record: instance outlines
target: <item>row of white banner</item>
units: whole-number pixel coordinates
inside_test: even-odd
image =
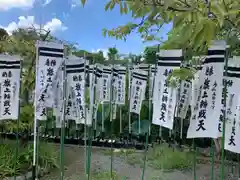
[[[182,50],[161,50],[158,55],[157,65],[138,65],[130,68],[117,65],[113,66],[104,66],[99,64],[89,65],[87,60],[73,56],[65,57],[63,44],[38,41],[36,46],[38,54],[36,73],[35,104],[35,117],[39,120],[46,120],[46,108],[53,108],[56,119],[56,126],[61,128],[61,123],[64,117],[68,120],[75,120],[77,124],[92,125],[92,117],[96,115],[95,107],[99,104],[109,102],[119,105],[125,105],[127,88],[126,81],[127,73],[129,78],[128,99],[130,106],[130,112],[140,114],[142,102],[145,98],[147,83],[149,81],[149,90],[152,95],[153,113],[152,123],[161,126],[172,129],[175,115],[185,119],[189,107],[191,107],[191,113],[190,124],[188,129],[187,138],[195,138],[202,137],[217,138],[222,136],[223,123],[225,108],[226,112],[225,148],[234,152],[240,152],[240,127],[240,118],[239,114],[240,108],[240,102],[238,90],[240,74],[240,61],[239,57],[234,57],[229,60],[227,75],[224,78],[224,64],[226,57],[226,44],[222,41],[215,41],[213,45],[209,48],[208,53],[203,59],[202,64],[195,67],[196,71],[192,80],[181,81],[178,87],[172,87],[168,85],[168,76],[172,71],[180,68],[183,61],[183,57]],[[0,119],[17,119],[18,115],[20,79],[20,58],[14,56],[0,55],[0,70],[2,75],[0,81],[0,104]],[[227,92],[226,105],[224,108],[223,95],[223,89],[225,84],[227,84]],[[113,98],[110,97],[111,91],[112,86]],[[90,103],[86,103],[88,94]],[[64,81],[66,85],[64,88]]]

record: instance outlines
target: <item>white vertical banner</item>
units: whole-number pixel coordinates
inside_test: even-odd
[[[126,87],[126,67],[120,66],[118,69],[117,87],[117,91],[116,104],[121,105],[125,105]]]
[[[132,79],[132,72],[134,68],[130,66],[128,66],[128,100],[130,100],[131,89]]]
[[[0,120],[9,119],[16,120],[18,119],[19,111],[19,106],[20,86],[20,78],[21,68],[20,57],[16,56],[6,55],[0,55],[0,104],[1,102],[0,111]]]
[[[240,97],[239,93],[240,83],[240,58],[238,57],[233,57],[234,60],[230,60],[229,59],[227,76],[223,78],[225,79],[223,84],[224,86],[226,82],[227,87],[226,102],[226,119],[225,138],[225,149],[231,151],[235,153],[240,153]],[[220,116],[219,121],[220,127],[219,125],[219,129],[222,133],[223,119],[224,111],[220,111],[223,113]]]
[[[224,76],[223,85],[222,98],[221,105],[221,109],[220,113],[218,129],[219,133],[219,137],[222,137],[223,124],[224,116],[224,92],[225,82],[227,86],[227,92],[226,90],[227,95],[226,102],[226,108],[227,110],[226,115],[226,119],[231,120],[234,118],[234,111],[236,111],[236,107],[238,102],[238,91],[240,87],[239,85],[240,81],[239,77],[240,69],[240,60],[235,57],[234,56],[234,60],[231,58],[229,58],[228,63],[228,69],[227,76]]]
[[[177,93],[177,89],[173,87],[170,87],[168,83],[168,77],[174,69],[176,69],[180,68],[181,62],[183,59],[182,54],[182,50],[161,50],[158,56],[158,62],[157,73],[154,81],[153,102],[153,116],[152,123],[158,125],[171,129],[173,128],[174,112],[176,104]]]
[[[89,65],[89,68],[87,72],[88,72],[89,80],[89,87],[91,90],[94,84],[93,81],[94,70],[95,66],[93,65]]]
[[[149,86],[151,87],[149,87],[151,91],[153,93],[154,78],[155,76],[156,69],[155,65],[151,65],[150,68],[151,72],[150,70],[150,79]],[[152,96],[154,94],[150,95]]]
[[[112,89],[113,87],[112,92],[112,99],[113,97],[112,101],[114,102],[115,105],[117,98],[118,83],[118,79],[119,71],[118,73],[119,69],[119,66],[115,65],[113,67],[113,77],[112,75],[113,80]]]
[[[147,64],[139,64],[135,66],[135,69],[139,69],[145,71],[149,73],[149,65]],[[144,101],[145,99],[145,95],[143,99]]]
[[[35,113],[36,119],[41,120],[46,120],[46,107],[53,107],[54,105],[54,94],[52,86],[53,80],[56,75],[59,68],[63,61],[64,55],[64,48],[63,44],[58,43],[41,41],[37,41],[36,46],[38,54],[38,58],[36,70],[36,80],[35,93],[36,91],[35,98],[36,96],[35,101],[36,111]]]
[[[72,95],[72,102],[76,103],[77,104],[73,104],[73,110],[75,110],[72,115],[77,124],[84,124],[85,122],[85,60],[81,58],[73,57],[69,56],[67,61],[66,64],[66,69],[68,89],[69,89],[70,93],[74,93]]]
[[[187,114],[188,109],[191,101],[191,94],[192,88],[191,86],[192,84],[190,80],[184,80],[186,81],[181,81],[180,87],[179,100],[177,108],[177,113],[178,117],[182,118],[180,119],[185,119]]]
[[[90,98],[89,96],[90,102],[90,107],[93,107],[94,105],[94,92],[95,94],[94,90],[95,84],[95,79],[96,69],[95,65],[90,65],[89,68],[88,72],[89,74],[89,94]],[[89,111],[91,110],[90,114],[91,112],[92,114],[92,108],[90,108]]]
[[[96,77],[96,81],[95,96],[95,101],[98,105],[101,101],[101,97],[100,94],[101,90],[102,82],[103,66],[99,64],[97,64],[96,67],[96,75],[95,73]]]
[[[190,123],[187,134],[187,138],[195,138],[202,137],[217,138],[219,134],[218,129],[219,120],[221,108],[222,92],[222,87],[224,67],[224,62],[225,56],[226,46],[225,42],[221,42],[215,41],[213,45],[208,49],[208,55],[203,64],[202,70],[200,74],[199,85],[199,89],[195,106],[190,121]]]
[[[63,92],[64,74],[64,69],[63,65],[61,66],[60,66],[54,79],[53,78],[53,83],[52,85],[54,93],[55,93],[54,100],[53,112],[56,119],[55,120],[55,124],[56,128],[61,128],[62,123],[63,119],[62,118],[63,109],[64,97]]]
[[[226,120],[225,137],[224,147],[225,149],[235,153],[240,153],[240,137],[239,139],[240,131],[240,115],[239,117],[240,111],[240,106],[238,105],[234,114],[233,119],[228,119]]]
[[[86,108],[86,114],[87,112],[86,117],[86,125],[91,126],[92,124],[92,115],[89,108]]]
[[[192,82],[191,88],[192,86],[191,97],[191,104],[190,102],[191,108],[191,112],[193,113],[195,111],[194,108],[197,102],[197,98],[200,86],[199,85],[199,80],[202,68],[202,64],[201,64],[194,66],[194,67],[196,71],[193,78],[191,82]]]
[[[145,71],[141,70],[134,70],[132,73],[132,82],[130,98],[130,112],[137,113],[135,114],[140,114],[143,99],[145,96],[146,86],[148,75],[149,74]]]
[[[141,70],[148,71],[149,69],[149,65],[147,64],[140,64],[136,66],[136,68]]]
[[[77,107],[75,99],[75,96],[74,87],[73,87],[67,83],[66,94],[66,107],[65,116],[66,120],[73,120],[77,121],[78,115]]]
[[[102,101],[103,102],[109,102],[110,100],[110,87],[111,81],[110,83],[111,79],[111,67],[109,66],[104,66],[103,69],[102,80],[101,78],[102,83],[101,83],[102,85],[100,87],[100,98]]]

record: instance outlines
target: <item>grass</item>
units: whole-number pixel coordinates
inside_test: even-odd
[[[18,150],[18,155],[17,159],[15,155],[16,149],[16,143],[13,141],[5,141],[4,139],[0,145],[0,179],[5,178],[3,177],[13,176],[15,173],[15,163],[16,165],[16,173],[17,175],[25,173],[31,169],[33,156],[33,145],[30,144],[25,147],[19,147]],[[50,145],[46,143],[40,143],[39,152],[39,164],[41,168],[49,168],[58,167],[58,154],[57,154],[55,149]]]
[[[180,170],[187,169],[191,168],[193,163],[192,160],[192,154],[189,152],[183,152],[176,149],[170,148],[165,144],[162,144],[162,145],[154,147],[153,149],[149,149],[147,153],[147,165],[155,169],[168,170],[172,170],[176,169]],[[135,150],[125,151],[120,150],[119,152],[114,153],[114,156],[120,156],[125,157],[128,164],[133,165],[140,165],[142,168],[144,161],[144,154],[142,153],[135,153]],[[111,155],[110,150],[105,150],[104,153],[106,155]]]
[[[122,177],[115,172],[113,172],[113,176],[111,179],[111,173],[108,171],[104,171],[98,172],[96,171],[91,174],[91,178],[90,179],[93,180],[129,180],[125,177]],[[64,180],[87,180],[88,178],[87,177],[83,177],[75,176],[74,175]]]
[[[121,150],[117,149],[113,149],[113,155],[116,156],[127,156],[131,154],[133,154],[137,151],[134,149],[119,149]],[[101,151],[104,155],[109,156],[111,155],[111,149],[105,149]]]
[[[160,146],[157,146],[153,149],[149,150],[148,155],[147,157],[149,166],[154,168],[157,169],[171,170],[175,169],[179,169],[184,170],[182,169],[187,169],[191,168],[193,163],[192,160],[192,153],[188,152],[183,152],[176,149],[170,148],[166,145],[164,144]]]
[[[107,171],[103,172],[94,172],[92,175],[92,180],[104,180],[111,179],[111,173]],[[113,176],[112,180],[122,180],[125,178],[121,178],[116,172],[113,172]]]

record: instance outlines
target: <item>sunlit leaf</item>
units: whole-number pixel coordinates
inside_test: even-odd
[[[82,5],[84,6],[86,2],[86,0],[81,0]]]

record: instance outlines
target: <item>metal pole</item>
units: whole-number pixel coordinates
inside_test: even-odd
[[[96,71],[95,73],[97,66],[95,66],[93,70],[93,84],[94,82],[93,91],[94,91],[93,95],[92,99],[93,97],[93,105],[91,106],[90,107],[90,115],[92,119],[92,124],[87,128],[89,128],[88,130],[88,134],[90,137],[88,139],[89,143],[88,146],[88,150],[87,154],[88,158],[87,163],[88,168],[87,166],[87,172],[88,180],[90,180],[90,175],[91,165],[91,161],[92,145],[92,139],[93,129],[93,125],[94,121],[96,121],[94,114],[94,108],[95,104],[94,104],[95,100],[95,96],[96,82]]]
[[[39,49],[37,46],[36,55],[36,68],[35,72],[36,76],[35,86],[34,103],[34,133],[33,137],[34,135],[33,150],[33,157],[32,174],[32,179],[34,180],[38,179],[36,177],[36,165],[37,151],[36,153],[37,149],[37,141],[38,127],[37,129],[38,125],[38,119],[36,117],[36,113],[37,97],[37,90],[36,92],[37,86],[37,82],[38,78],[37,80],[38,68],[39,68],[38,63],[39,59],[38,55],[39,53]]]
[[[62,109],[63,107],[62,112],[63,110],[62,114],[62,118],[61,133],[61,142],[60,159],[61,171],[60,180],[64,180],[64,148],[65,132],[65,119],[66,115],[65,117],[66,109],[66,100],[67,88],[67,84],[66,67],[66,57],[64,57],[63,66],[63,72],[64,76],[63,74],[64,79],[63,84],[63,100]],[[64,54],[65,56],[66,54],[66,49]]]
[[[227,92],[227,83],[224,83],[223,98],[224,111],[223,116],[223,127],[221,143],[222,144],[221,149],[221,180],[224,180],[225,178],[225,172],[224,168],[225,169],[224,163],[225,157],[224,159],[225,154],[224,149],[225,143],[224,145],[225,139],[225,135],[226,119],[226,108]],[[229,55],[228,48],[226,48],[225,60],[224,69],[224,76],[222,77],[227,77],[228,67],[228,59]],[[229,36],[229,35],[231,31],[229,31],[227,35],[227,38],[226,43],[228,42]]]
[[[131,97],[131,83],[130,85],[131,81],[131,74],[132,74],[130,69],[130,65],[128,68],[128,79],[129,77],[128,86],[128,121],[129,129],[129,133],[128,138],[129,136],[128,140],[130,140],[131,136],[131,118],[130,105],[131,101],[130,103]]]
[[[84,129],[84,156],[85,154],[84,159],[85,157],[84,161],[85,173],[87,176],[87,139],[86,141],[87,137],[87,117],[88,119],[87,112],[86,96],[86,55],[84,51],[84,99],[85,103],[84,110],[85,114]]]
[[[120,136],[122,133],[122,106],[120,104],[119,108],[120,118]]]
[[[18,112],[17,127],[16,142],[16,148],[15,157],[14,172],[14,180],[16,180],[17,163],[18,154],[19,150],[19,133],[20,117],[20,108],[21,104],[20,97],[18,101],[19,105],[18,108]],[[20,80],[19,87],[19,94],[21,94],[22,76],[22,61],[20,61],[20,78],[19,82]]]
[[[110,172],[111,170],[110,174],[111,172],[111,180],[113,179],[113,137],[112,133],[113,135],[112,129],[113,131],[113,121],[112,123],[113,117],[113,106],[115,106],[115,99],[113,99],[114,86],[113,85],[113,73],[114,65],[113,61],[115,60],[115,55],[113,59],[112,57],[111,65],[112,64],[111,74],[110,83],[111,81],[110,86],[110,119],[111,127],[110,131],[111,147],[111,167]]]
[[[102,103],[102,128],[101,126],[102,135],[103,137],[104,131],[104,120],[105,116],[104,111],[104,107],[105,105],[103,101]]]
[[[145,176],[146,164],[147,158],[148,144],[149,136],[151,132],[150,133],[151,119],[151,105],[152,107],[151,98],[152,95],[151,91],[152,91],[150,86],[151,72],[151,65],[149,65],[149,87],[148,91],[149,97],[148,96],[149,109],[148,113],[149,125],[148,131],[145,136],[146,136],[145,143],[144,161],[144,163],[142,173],[142,180],[144,180]]]

